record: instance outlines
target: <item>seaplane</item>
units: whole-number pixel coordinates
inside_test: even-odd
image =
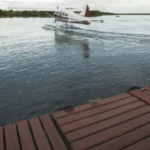
[[[87,25],[91,24],[91,22],[99,21],[103,22],[103,20],[92,20],[90,17],[90,10],[88,5],[86,4],[81,11],[81,9],[59,9],[59,7],[56,8],[58,9],[45,9],[41,8],[43,9],[37,8],[24,8],[12,7],[8,7],[9,9],[22,10],[29,10],[42,11],[44,12],[51,17],[55,18],[51,25],[47,25],[47,24],[43,27],[48,28],[52,28],[50,27],[56,28],[60,27],[79,29],[79,28],[73,26],[74,22],[76,24],[80,24]],[[57,22],[62,22],[66,23],[65,25],[61,25],[61,26],[57,24]],[[54,15],[53,16],[45,11],[50,11],[54,12]],[[53,25],[55,22],[56,24],[55,26]],[[79,13],[76,13],[77,12]],[[69,25],[70,24],[72,25]]]

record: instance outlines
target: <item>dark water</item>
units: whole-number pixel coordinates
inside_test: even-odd
[[[0,125],[6,124],[33,117],[60,110],[63,106],[70,105],[76,106],[88,103],[88,100],[99,98],[99,97],[104,98],[126,92],[128,88],[134,85],[145,86],[150,84],[150,16],[121,16],[119,19],[114,16],[107,16],[102,18],[106,21],[103,24],[96,22],[88,26],[76,25],[84,30],[55,31],[42,28],[43,25],[52,21],[48,18],[1,18],[0,21]]]

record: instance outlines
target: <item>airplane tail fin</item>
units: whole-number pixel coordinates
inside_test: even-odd
[[[87,5],[85,5],[81,13],[79,14],[82,16],[86,17],[90,17],[90,15],[89,6]]]

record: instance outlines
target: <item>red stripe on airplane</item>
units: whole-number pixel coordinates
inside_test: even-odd
[[[54,16],[56,17],[64,19],[70,19],[68,18],[56,15]]]

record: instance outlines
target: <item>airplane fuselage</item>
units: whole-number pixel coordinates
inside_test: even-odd
[[[87,25],[91,23],[91,21],[89,17],[85,17],[68,10],[64,10],[60,11],[60,9],[57,13],[57,10],[54,14],[54,18],[55,16],[56,21],[60,21],[68,23],[72,23],[85,24]]]

